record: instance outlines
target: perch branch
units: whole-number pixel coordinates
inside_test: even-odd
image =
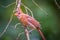
[[[20,32],[22,33],[19,33],[16,39],[17,40],[18,40],[21,35],[25,33],[24,32]],[[30,33],[34,30],[36,29],[32,29],[32,30],[27,31]]]
[[[27,40],[30,40],[29,33],[27,28],[23,28],[25,29],[25,32]]]

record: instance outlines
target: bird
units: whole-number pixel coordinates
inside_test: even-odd
[[[24,13],[21,8],[17,8],[15,14],[14,14],[18,19],[21,23],[22,24],[26,27],[29,25],[32,29],[37,29],[37,30],[42,38],[44,40],[46,40],[45,36],[44,36],[42,31],[41,30],[40,26],[41,26],[39,22],[34,18],[29,15]]]

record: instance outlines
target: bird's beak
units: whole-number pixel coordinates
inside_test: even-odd
[[[18,16],[18,13],[13,14],[16,16]]]

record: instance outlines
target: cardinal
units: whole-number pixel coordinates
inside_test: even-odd
[[[24,13],[21,8],[17,8],[16,11],[15,16],[17,16],[17,17],[22,24],[26,27],[29,25],[32,29],[37,29],[37,30],[42,38],[44,40],[46,40],[40,28],[40,23],[35,19],[27,14]]]
[[[24,13],[20,7],[21,1],[22,0],[16,0],[17,8],[16,9],[15,16],[17,16],[18,20],[22,23],[25,28],[29,27],[28,26],[28,25],[33,29],[37,29],[37,30],[42,38],[44,40],[46,40],[44,36],[42,30],[41,32],[40,24],[37,20],[27,14]]]

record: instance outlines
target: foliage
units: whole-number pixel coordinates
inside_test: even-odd
[[[22,0],[22,3],[25,4],[26,6],[32,10],[35,19],[38,20],[40,23],[41,24],[41,27],[44,34],[47,40],[60,40],[59,36],[60,37],[60,8],[57,6],[57,4],[56,4],[56,0],[34,0],[39,5],[37,6],[36,4],[34,4],[34,2],[32,0]],[[9,21],[12,14],[14,14],[13,11],[16,5],[15,5],[15,0],[0,0],[0,35],[3,31]],[[18,34],[24,32],[24,30],[23,27],[21,25],[18,25],[18,27],[15,29],[15,27],[14,28],[15,24],[19,23],[19,20],[13,15],[13,18],[7,29],[8,28],[2,37],[0,38],[0,40],[16,40]],[[41,38],[39,34],[36,30],[32,31],[30,35],[31,40],[41,40]],[[19,37],[19,40],[26,40],[25,34],[23,34]],[[21,5],[21,8],[23,9],[24,12],[26,13],[24,7]],[[60,4],[60,0],[57,0],[58,6]],[[29,14],[31,13],[28,11]],[[12,4],[11,6],[10,4]],[[10,5],[10,6],[9,5]]]

